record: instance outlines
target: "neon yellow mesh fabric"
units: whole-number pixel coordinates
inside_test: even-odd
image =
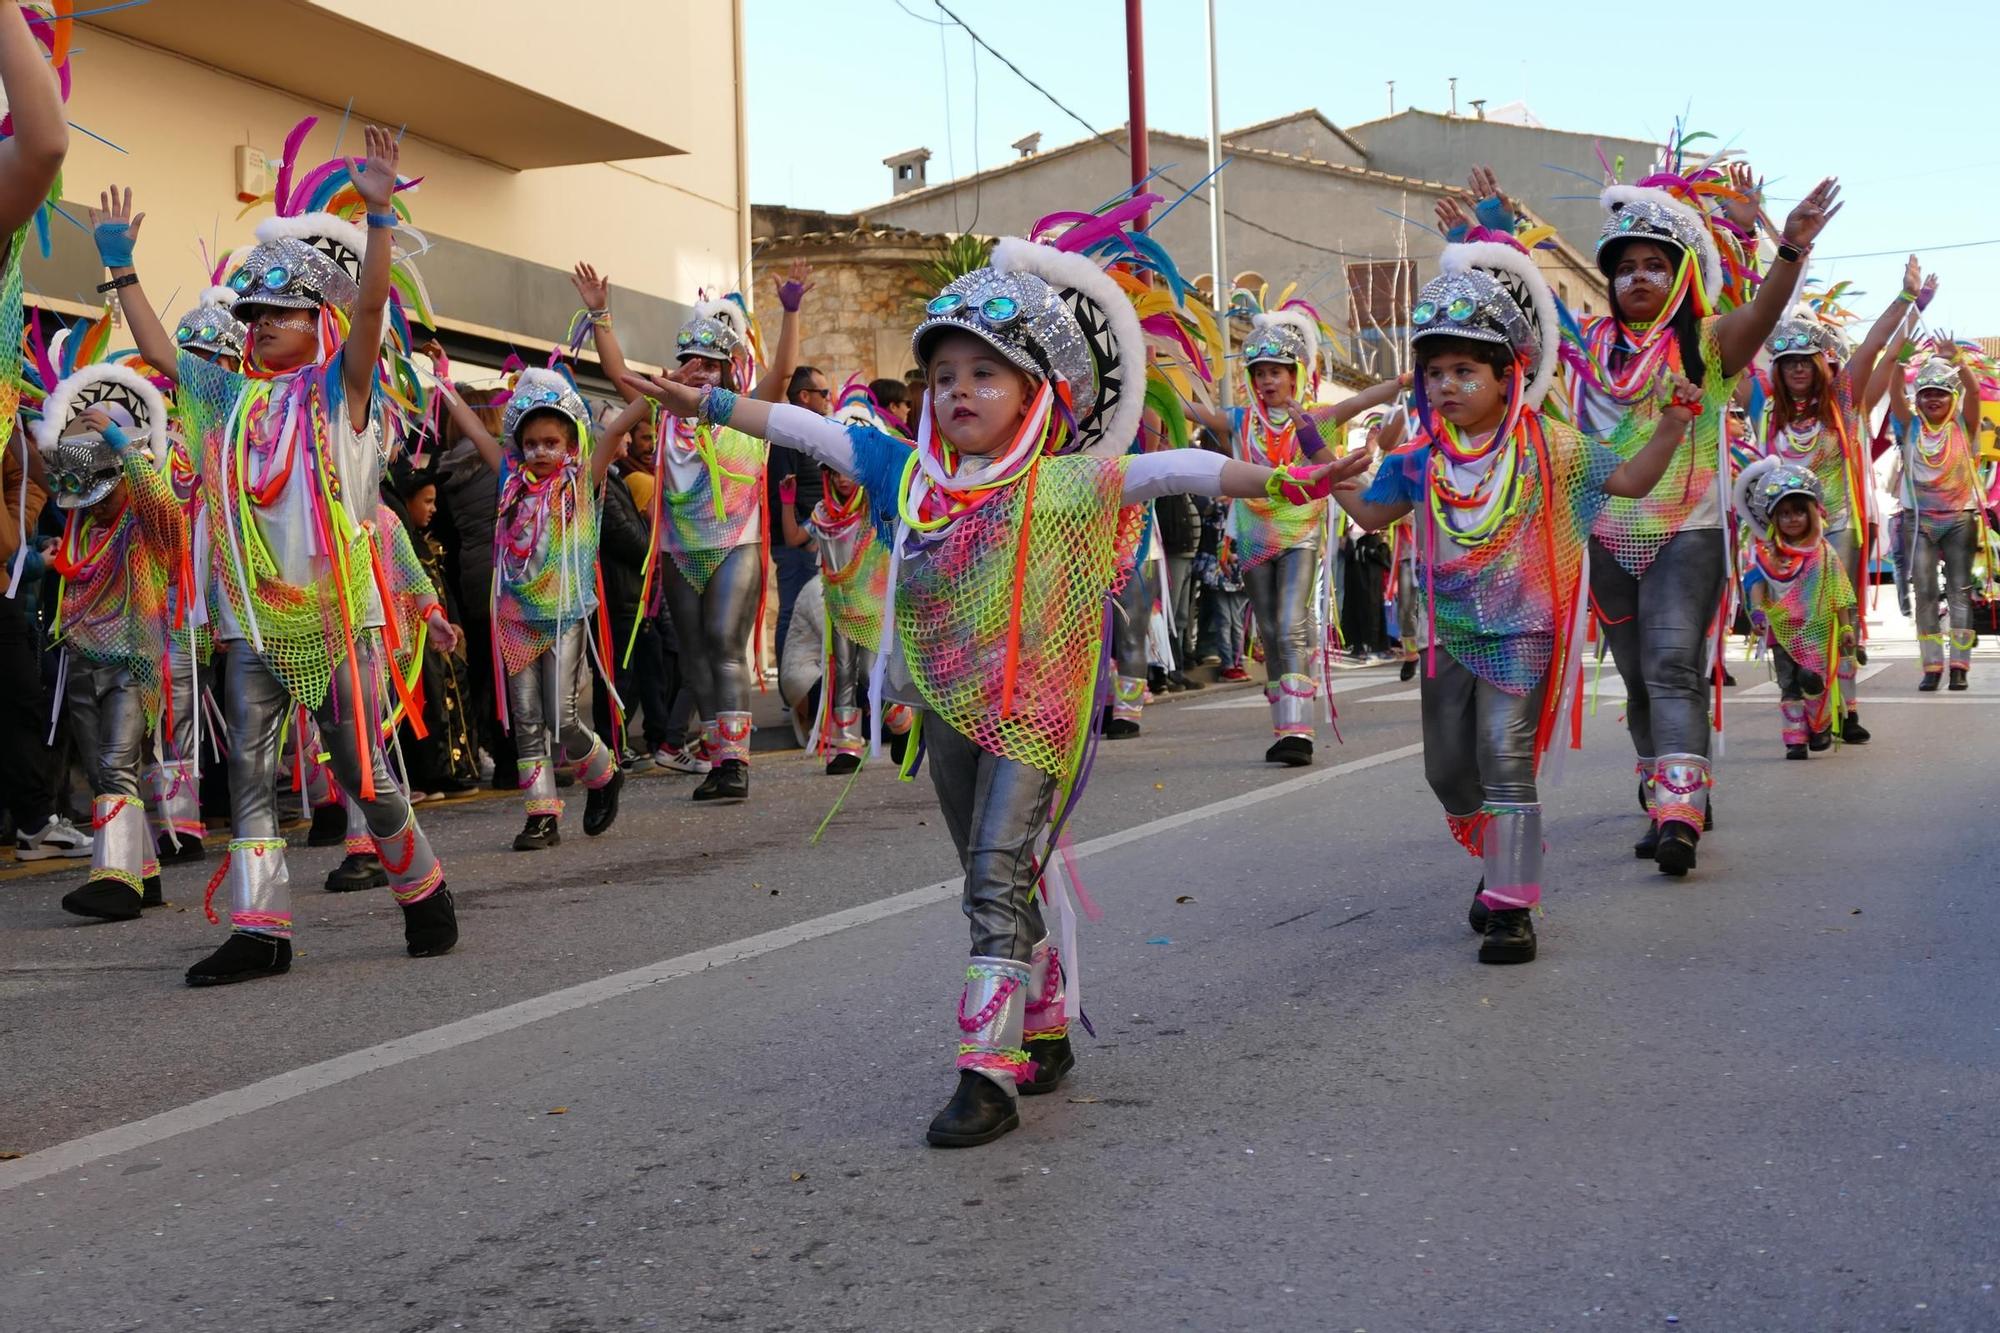
[[[395,628],[397,648],[394,653],[397,668],[409,678],[421,667],[421,648],[427,629],[425,618],[431,608],[441,605],[438,593],[418,555],[407,527],[392,509],[379,507],[375,522],[376,538],[386,584],[385,615]]]
[[[879,538],[864,520],[853,556],[839,569],[829,569],[822,563],[822,582],[827,618],[836,633],[870,651],[879,651],[883,604],[887,595],[889,556],[888,544]]]
[[[697,591],[702,591],[720,564],[737,545],[747,525],[761,523],[768,444],[762,440],[728,428],[718,430],[706,425],[690,428],[683,424],[670,426],[662,436],[660,448],[669,459],[698,460],[702,469],[694,485],[680,492],[667,487],[667,470],[662,469],[658,501],[663,507],[658,537],[683,575]]]
[[[1845,570],[1830,544],[1822,538],[1815,550],[1795,552],[1765,539],[1756,543],[1754,577],[1760,577],[1767,591],[1766,616],[1774,640],[1803,668],[1826,676],[1836,658],[1836,638],[1840,613],[1857,606],[1856,594]]]
[[[564,628],[586,618],[596,605],[596,575],[602,498],[590,482],[592,440],[584,433],[579,451],[554,475],[534,482],[510,453],[502,479],[495,535],[495,628],[503,664],[510,675],[524,670],[552,646]]]
[[[1131,563],[1139,525],[1119,507],[1128,460],[1072,456],[1043,459],[1032,474],[928,539],[913,534],[898,573],[896,624],[912,678],[930,709],[983,749],[1068,781],[1074,774],[1095,696],[1108,594],[1120,568]],[[1019,588],[1019,633],[1009,680],[1009,649],[1018,567],[1025,569]]]
[[[1720,436],[1737,379],[1720,374],[1722,359],[1715,331],[1720,316],[1710,316],[1699,323],[1699,344],[1707,376],[1702,389],[1702,412],[1690,426],[1687,439],[1675,453],[1661,481],[1648,496],[1637,499],[1613,497],[1605,505],[1592,531],[1622,567],[1635,576],[1642,576],[1662,547],[1681,529],[1699,505],[1713,494],[1720,460]],[[1660,414],[1658,384],[1648,384],[1604,442],[1623,461],[1632,458],[1654,434]],[[1682,370],[1677,346],[1670,351],[1665,364],[1676,371]]]

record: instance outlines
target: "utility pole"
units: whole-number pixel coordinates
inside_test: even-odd
[[[1226,275],[1224,228],[1224,190],[1219,168],[1221,161],[1219,108],[1219,88],[1215,0],[1207,0],[1207,45],[1209,88],[1209,122],[1208,153],[1212,290],[1211,298],[1222,341],[1218,354],[1221,362],[1216,368],[1217,405],[1225,412],[1231,407],[1230,336],[1229,322],[1230,282]]]
[[[1128,76],[1128,134],[1131,163],[1131,180],[1135,188],[1146,181],[1150,175],[1146,112],[1142,0],[1125,0]],[[1149,216],[1143,214],[1137,223],[1141,229],[1148,223]]]

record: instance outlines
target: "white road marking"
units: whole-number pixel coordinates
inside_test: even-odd
[[[1215,701],[1183,705],[1186,711],[1210,711],[1240,709],[1267,709],[1269,704],[1260,688],[1239,692]],[[1398,676],[1392,671],[1371,676],[1358,673],[1336,676],[1326,687],[1331,693],[1338,694],[1353,692],[1398,683]]]
[[[35,1152],[0,1167],[0,1192],[286,1102],[402,1063],[438,1054],[581,1008],[610,1001],[674,979],[742,962],[792,946],[947,901],[959,892],[961,880],[953,879],[543,995],[287,1072],[174,1109]],[[1344,776],[1421,754],[1419,742],[1290,779],[1076,844],[1072,853],[1079,858],[1106,852],[1174,829],[1286,797]]]

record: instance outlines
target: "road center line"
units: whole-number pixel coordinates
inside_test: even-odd
[[[961,881],[956,878],[559,990],[293,1070],[145,1118],[43,1149],[0,1167],[0,1192],[292,1100],[393,1066],[451,1050],[581,1008],[610,1001],[674,979],[745,961],[782,949],[947,901],[958,893]],[[1075,845],[1076,857],[1094,856],[1174,829],[1294,795],[1343,776],[1421,754],[1421,743],[1414,743],[1167,816]]]

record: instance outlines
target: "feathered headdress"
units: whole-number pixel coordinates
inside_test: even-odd
[[[1411,311],[1412,343],[1431,337],[1448,336],[1508,346],[1523,373],[1522,398],[1528,407],[1539,408],[1553,383],[1559,352],[1560,338],[1555,298],[1531,257],[1519,245],[1496,235],[1495,239],[1448,245],[1440,256],[1441,275],[1425,285]]]
[[[1607,216],[1596,247],[1597,266],[1609,277],[1614,274],[1617,252],[1630,240],[1648,240],[1680,251],[1694,267],[1694,294],[1698,314],[1728,311],[1750,300],[1756,280],[1751,268],[1751,240],[1723,215],[1722,204],[1740,196],[1722,165],[1730,155],[1723,150],[1701,155],[1691,145],[1714,136],[1690,132],[1677,120],[1657,169],[1632,185],[1612,183],[1599,196]]]

